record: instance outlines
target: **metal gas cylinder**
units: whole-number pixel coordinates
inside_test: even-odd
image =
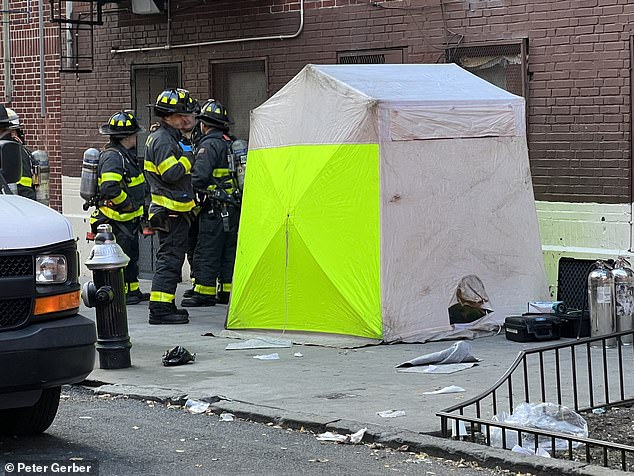
[[[98,177],[99,151],[94,148],[89,148],[84,151],[80,179],[80,196],[85,201],[83,208],[85,210],[94,205],[97,197],[98,185]]]
[[[602,336],[616,332],[615,318],[614,277],[607,265],[604,261],[598,260],[595,264],[596,268],[589,273],[588,278],[588,303],[590,315],[591,331],[591,337],[595,337]],[[611,347],[617,345],[614,339],[605,340],[607,346]],[[592,345],[601,346],[601,341],[598,341]]]
[[[634,271],[630,268],[630,264],[625,257],[620,256],[616,261],[612,273],[614,278],[615,294],[615,308],[616,330],[618,332],[632,330],[634,327]],[[629,334],[621,338],[621,342],[625,345],[632,345],[633,341],[633,335]]]
[[[36,197],[37,201],[48,206],[50,201],[50,166],[47,152],[43,150],[36,150],[32,152],[33,159],[37,162],[36,167],[36,176],[34,181],[36,185]]]

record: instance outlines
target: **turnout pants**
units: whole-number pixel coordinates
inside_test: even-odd
[[[138,234],[140,219],[136,218],[128,221],[117,221],[109,218],[98,212],[97,218],[91,225],[93,233],[97,233],[97,226],[103,223],[111,224],[117,243],[130,260],[124,271],[124,279],[126,288],[126,292],[138,290],[139,286],[138,278],[139,270],[138,259],[139,261],[139,238]]]
[[[188,245],[189,220],[185,214],[175,213],[170,213],[167,219],[168,231],[158,231],[159,245],[156,257],[156,269],[153,278],[149,304],[150,310],[157,307],[163,307],[174,302],[177,285],[181,278],[182,269]]]
[[[234,265],[236,253],[239,218],[240,214],[238,210],[230,206],[228,219],[229,231],[225,230],[222,217],[218,214],[203,210],[199,219],[199,230],[198,241],[194,255],[194,262],[195,268],[194,275],[196,280],[195,291],[205,295],[216,295],[216,284],[217,280],[226,285],[232,283]]]

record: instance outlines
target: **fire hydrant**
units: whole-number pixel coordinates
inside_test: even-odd
[[[87,307],[96,307],[97,341],[96,348],[99,354],[100,368],[105,369],[127,368],[131,366],[130,352],[131,344],[128,331],[127,312],[125,302],[125,293],[124,270],[130,260],[117,243],[111,226],[107,224],[98,225],[98,231],[95,237],[95,244],[85,265],[92,271],[94,282],[85,283],[82,289],[82,300]]]

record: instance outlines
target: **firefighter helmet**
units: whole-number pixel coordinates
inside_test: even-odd
[[[164,91],[159,94],[154,105],[151,105],[156,113],[165,115],[168,114],[193,114],[195,111],[195,101],[190,96],[188,90],[177,88],[179,89],[172,88]]]
[[[188,95],[187,100],[187,104],[186,106],[188,113],[195,114],[199,114],[201,109],[199,102],[195,99]]]
[[[8,118],[8,121],[10,125],[9,128],[12,129],[20,129],[21,127],[20,120],[18,115],[13,109],[7,108],[6,109],[7,114]]]
[[[5,129],[10,127],[10,120],[9,115],[7,109],[4,105],[0,104],[0,128],[1,128]]]
[[[208,99],[203,105],[200,112],[196,117],[204,123],[213,126],[219,126],[227,128],[229,125],[234,123],[228,115],[228,112],[221,102],[214,99]]]
[[[105,135],[125,137],[139,132],[144,130],[138,123],[134,115],[129,112],[122,111],[114,113],[109,119],[108,122],[99,128],[99,132]]]

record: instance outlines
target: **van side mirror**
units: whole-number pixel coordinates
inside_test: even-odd
[[[18,182],[22,174],[22,159],[25,152],[21,144],[12,141],[0,140],[0,173],[8,183],[14,183]]]

